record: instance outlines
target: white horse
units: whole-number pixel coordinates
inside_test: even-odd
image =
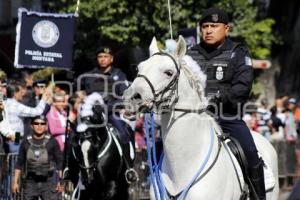
[[[144,108],[152,110],[156,107],[157,112],[161,111],[159,115],[161,124],[164,155],[161,168],[161,175],[163,184],[169,195],[159,199],[170,199],[186,190],[189,184],[191,185],[188,189],[183,197],[177,199],[194,200],[239,200],[245,183],[239,180],[232,161],[232,157],[217,137],[221,134],[221,130],[213,118],[203,111],[206,107],[208,102],[204,95],[206,77],[201,71],[199,66],[191,67],[197,63],[190,57],[185,55],[186,51],[186,44],[183,38],[179,37],[177,44],[177,49],[173,55],[159,52],[155,37],[149,47],[150,53],[150,58],[139,64],[139,71],[138,76],[124,94],[124,99],[132,106],[138,105],[139,109]],[[275,186],[272,191],[267,193],[267,200],[277,200],[278,194],[277,156],[271,144],[259,134],[254,134],[253,136],[257,147],[264,160],[271,168],[276,181]],[[196,174],[196,179],[192,184],[190,182]],[[154,199],[153,188],[152,186],[151,199]],[[199,171],[200,165],[204,169]]]

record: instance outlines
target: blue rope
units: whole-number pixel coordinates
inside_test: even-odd
[[[154,116],[152,112],[151,115],[151,126],[152,138],[154,142],[153,145],[153,149],[152,153],[154,162],[154,168],[157,185],[160,193],[161,198],[164,198],[165,200],[166,194],[166,190],[160,175],[160,171],[159,166],[157,163],[156,150],[156,146],[155,142],[156,134],[154,124]]]
[[[197,178],[201,173],[205,167],[208,162],[212,152],[214,143],[214,130],[212,126],[211,127],[211,136],[210,140],[211,139],[210,143],[209,150],[202,165],[201,166],[198,171],[193,178],[186,188],[183,190],[181,194],[178,198],[178,200],[183,200],[185,197],[187,193]]]
[[[144,122],[146,130],[147,153],[149,167],[150,169],[150,179],[154,189],[155,197],[156,200],[161,200],[166,199],[166,195],[167,193],[162,179],[161,178],[160,172],[164,155],[163,156],[163,151],[160,157],[159,163],[157,165],[156,152],[155,138],[154,119],[152,112],[151,114],[151,128],[152,146],[152,150],[151,147],[151,143],[149,135],[148,118],[149,114],[145,114],[145,122]],[[211,127],[211,131],[210,144],[209,149],[203,163],[202,164],[199,169],[185,189],[182,191],[177,199],[182,200],[186,197],[187,193],[206,166],[212,153],[213,148],[214,144],[214,130],[212,125]],[[153,165],[152,160],[152,158],[154,163]]]
[[[145,114],[145,119],[144,123],[146,130],[146,136],[147,152],[148,161],[150,172],[150,176],[151,184],[153,185],[155,197],[156,200],[159,200],[159,194],[157,190],[157,187],[154,174],[153,171],[153,166],[151,154],[151,146],[149,134],[148,119],[148,113]]]

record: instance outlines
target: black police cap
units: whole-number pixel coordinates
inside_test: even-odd
[[[111,48],[107,46],[103,46],[101,47],[97,50],[96,55],[98,55],[100,53],[106,53],[112,55],[113,55],[113,52]]]
[[[38,119],[43,121],[46,122],[47,122],[47,120],[46,116],[42,114],[43,115],[39,115],[31,118],[31,122],[32,124],[35,120],[39,120]]]
[[[47,81],[46,79],[38,79],[40,80],[35,80],[33,83],[33,87],[46,87]]]
[[[229,20],[229,18],[227,12],[223,10],[216,8],[210,8],[206,10],[205,10],[200,20],[200,27],[203,23],[208,22],[217,23],[221,23],[228,24]]]

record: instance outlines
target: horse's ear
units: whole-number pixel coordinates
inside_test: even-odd
[[[151,56],[156,53],[159,52],[159,51],[156,38],[154,36],[149,47],[149,51],[150,55]]]
[[[175,55],[180,58],[184,56],[186,53],[186,43],[183,37],[180,35],[177,43],[177,47],[176,50]]]

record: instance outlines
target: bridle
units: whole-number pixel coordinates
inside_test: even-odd
[[[144,75],[140,74],[137,75],[137,77],[142,78],[145,80],[151,89],[153,97],[154,97],[152,101],[156,106],[157,107],[158,107],[164,102],[170,102],[172,96],[176,93],[175,102],[179,101],[178,100],[178,80],[180,73],[180,67],[174,58],[174,57],[167,53],[161,52],[156,52],[158,53],[154,53],[151,57],[156,55],[165,56],[169,57],[173,62],[175,64],[176,72],[172,79],[166,87],[160,91],[156,92],[155,91],[154,87],[150,80]],[[163,98],[165,93],[169,91],[171,91],[170,94]],[[162,98],[158,99],[160,95],[160,97]]]
[[[91,164],[89,165],[91,166],[86,167],[85,165],[81,164],[81,161],[83,161],[76,156],[77,155],[75,151],[74,147],[72,147],[72,152],[75,159],[78,163],[79,167],[82,169],[87,170],[95,168],[98,162],[98,159],[97,159]],[[79,147],[80,145],[81,147],[82,141],[89,140],[93,137],[93,133],[90,132],[92,131],[84,131],[79,134],[78,138],[74,139],[78,142]],[[101,140],[99,136],[96,136],[97,141],[100,142]]]
[[[78,163],[79,167],[84,170],[87,170],[96,169],[97,165],[99,161],[107,152],[112,145],[118,145],[116,144],[117,142],[115,136],[114,136],[110,127],[111,126],[105,126],[105,131],[107,135],[107,137],[102,146],[102,148],[99,148],[97,151],[97,159],[94,160],[88,167],[82,164],[81,165],[81,161],[76,155],[76,154],[73,147],[72,150],[74,152],[72,152],[75,159]],[[91,132],[89,131],[85,132],[81,132],[80,134],[81,134],[79,138],[80,140],[83,139],[88,140],[92,137],[93,137]],[[124,159],[120,159],[120,165],[117,171],[118,174],[120,174],[123,164],[123,160]],[[98,143],[99,142],[101,142],[101,139],[97,136],[96,135]],[[122,158],[122,154],[119,149],[117,150],[119,151],[121,158]],[[86,134],[89,132],[91,134]]]
[[[177,63],[173,56],[167,53],[163,52],[156,52],[158,53],[154,53],[151,57],[157,55],[170,57],[169,58],[173,61],[174,65],[175,63],[176,73],[173,78],[165,88],[160,91],[156,92],[155,91],[154,87],[150,80],[144,75],[140,74],[137,75],[137,78],[143,78],[147,83],[151,89],[153,97],[153,98],[152,102],[155,104],[156,108],[159,108],[162,103],[167,102],[169,103],[165,105],[164,104],[163,109],[167,112],[162,112],[165,113],[169,112],[171,108],[171,104],[170,103],[173,95],[177,95],[175,97],[174,103],[177,103],[179,98],[178,91],[178,81],[180,73],[181,67],[181,65]],[[174,112],[175,111],[186,113],[196,113],[200,114],[206,111],[206,108],[200,109],[193,109],[177,108],[173,108]],[[171,91],[168,95],[164,97],[165,96],[163,95],[169,91]],[[160,95],[160,99],[158,99],[159,97]]]

